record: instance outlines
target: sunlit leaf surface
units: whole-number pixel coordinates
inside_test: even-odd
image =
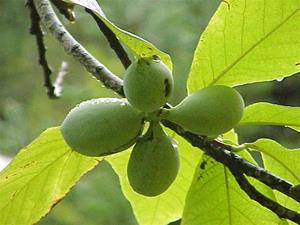
[[[182,221],[182,225],[221,225],[237,225],[246,224],[273,225],[284,224],[274,213],[262,207],[256,202],[250,199],[240,188],[228,169],[208,156],[204,155],[198,166],[194,176],[193,182],[188,193]],[[266,192],[272,197],[272,191],[263,187],[259,188]]]
[[[20,151],[10,164],[0,173],[0,225],[30,225],[35,223],[55,206],[70,190],[80,178],[87,172],[95,167],[99,163],[99,159],[92,158],[83,156],[71,150],[65,143],[60,133],[59,128],[50,128],[43,133],[32,143]]]
[[[140,225],[164,225],[181,218],[184,206],[185,198],[192,179],[195,168],[202,154],[200,150],[192,147],[184,140],[176,135],[175,138],[178,142],[179,146],[178,146],[180,154],[180,170],[176,179],[169,189],[161,195],[154,197],[146,197],[134,192],[129,183],[127,176],[127,165],[131,150],[122,152],[111,156],[105,159],[111,164],[113,168],[119,176],[121,183],[122,190],[126,197],[130,202],[134,211],[134,213]]]
[[[284,126],[289,127],[299,132],[300,132],[300,107],[296,107],[284,106],[267,103],[256,103],[245,108],[244,114],[242,119],[238,125],[269,125]]]
[[[300,61],[300,28],[299,24],[300,18],[300,5],[298,0],[286,0],[282,1],[262,0],[226,0],[221,2],[219,7],[200,39],[195,53],[188,81],[188,87],[191,92],[210,85],[222,84],[232,86],[249,83],[279,79],[292,75],[300,71],[299,63]]]
[[[151,43],[145,40],[138,36],[126,31],[121,29],[111,22],[109,20],[104,14],[102,10],[98,4],[96,0],[64,0],[64,1],[73,3],[89,9],[93,11],[109,28],[116,35],[136,56],[141,57],[139,56],[145,57],[149,56],[156,55],[160,57],[164,63],[168,65],[171,70],[172,68],[172,64],[171,59],[169,55],[161,51],[157,48]]]

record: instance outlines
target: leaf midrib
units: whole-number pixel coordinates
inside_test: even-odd
[[[300,182],[300,178],[288,167],[287,167],[285,163],[284,163],[273,155],[269,154],[268,152],[264,151],[264,149],[256,145],[252,146],[254,145],[250,146],[251,147],[257,150],[258,150],[268,156],[275,161],[280,164],[283,168],[287,170],[290,174],[291,175],[299,182]]]
[[[237,125],[241,126],[240,125],[242,126],[247,125],[267,125],[282,126],[297,127],[299,127],[300,129],[300,124],[298,123],[286,123],[274,122],[258,121],[256,122],[241,122]]]
[[[55,160],[55,161],[52,161],[52,163],[50,163],[41,170],[41,171],[34,175],[33,176],[32,178],[16,191],[13,193],[15,199],[17,195],[30,183],[46,170],[48,168],[52,165],[53,165],[53,162],[56,162],[58,160],[62,158],[68,153],[70,153],[70,151],[67,151],[57,157]],[[1,211],[8,206],[11,202],[9,201],[8,203],[3,206],[0,210]],[[13,199],[12,197],[11,201]]]
[[[228,220],[229,224],[227,225],[231,225],[232,223],[232,217],[231,206],[230,191],[228,180],[229,179],[228,177],[227,170],[225,166],[223,166],[224,172],[225,185],[226,189],[226,194],[227,200],[228,210],[227,208],[228,214]]]
[[[215,84],[218,80],[219,80],[229,71],[236,65],[244,58],[253,50],[258,46],[265,40],[282,26],[299,11],[299,8],[297,8],[294,12],[280,23],[273,29],[263,37],[256,43],[246,51],[231,64],[220,73],[216,78],[217,79],[212,80],[208,86]]]

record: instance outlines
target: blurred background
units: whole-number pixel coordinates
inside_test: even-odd
[[[15,155],[17,151],[29,143],[48,127],[59,126],[68,111],[81,101],[99,97],[117,97],[112,91],[106,89],[86,72],[80,64],[65,54],[60,45],[49,35],[44,38],[48,47],[47,56],[54,72],[52,79],[54,80],[62,61],[66,61],[69,65],[69,71],[64,80],[62,98],[58,100],[52,100],[48,99],[43,83],[42,71],[37,62],[37,50],[34,38],[28,34],[29,21],[28,14],[23,1],[0,1],[0,54],[0,156],[7,158]],[[176,88],[175,93],[171,100],[172,104],[177,104],[186,94],[186,81],[194,50],[200,35],[219,4],[219,0],[99,0],[100,5],[106,14],[115,24],[148,40],[172,56]],[[53,211],[42,220],[38,225],[82,225],[132,225],[137,224],[128,201],[122,195],[116,174],[107,163],[103,163],[81,180],[61,203],[56,206]],[[91,17],[80,8],[76,9],[77,23],[73,24],[61,18],[67,28],[81,44],[85,46],[91,53],[112,71],[121,77],[124,72],[122,66],[110,48]],[[300,106],[300,76],[297,75],[279,82],[268,82],[237,87],[243,96],[247,105],[260,101],[265,101],[283,105]],[[250,142],[262,137],[272,138],[284,145],[291,148],[300,147],[300,135],[290,129],[271,126],[250,126],[236,129],[240,136],[240,142]]]

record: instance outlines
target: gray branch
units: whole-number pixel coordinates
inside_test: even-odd
[[[111,89],[122,96],[124,96],[122,85],[123,83],[121,79],[115,75],[102,64],[93,57],[85,48],[80,45],[64,27],[57,17],[49,1],[47,0],[34,0],[34,3],[43,24],[47,29],[62,45],[64,49],[67,53],[71,55],[79,61],[90,73],[104,84],[107,88]]]

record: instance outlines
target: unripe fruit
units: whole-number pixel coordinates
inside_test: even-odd
[[[177,175],[179,167],[179,160],[177,146],[173,140],[169,137],[166,134],[158,123],[152,125],[144,136],[140,139],[138,141],[134,147],[129,160],[127,169],[129,182],[132,187],[136,192],[146,196],[155,196],[165,192],[175,179]]]
[[[209,136],[218,135],[226,132],[233,128],[239,122],[242,117],[244,106],[243,100],[239,93],[231,87],[220,85],[212,86],[200,90],[188,96],[178,105],[170,110],[166,110],[163,114],[164,118],[177,124],[187,130],[196,134]]]
[[[124,150],[134,144],[143,127],[143,114],[134,109],[127,101],[114,98],[100,98],[86,101],[71,110],[63,122],[61,128],[62,135],[69,146],[74,150],[82,154],[89,156],[100,156],[110,154]]]
[[[131,105],[143,112],[151,112],[157,110],[166,103],[173,89],[173,79],[172,75],[170,71],[164,63],[155,56],[151,57],[141,58],[131,64],[128,68],[125,73],[124,80],[124,89],[125,95]]]

